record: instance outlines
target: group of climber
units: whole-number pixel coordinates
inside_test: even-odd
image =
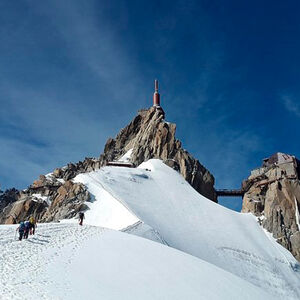
[[[18,228],[15,230],[19,232],[19,240],[20,242],[23,238],[26,239],[28,238],[28,235],[33,235],[35,234],[35,230],[37,226],[36,225],[36,221],[32,215],[27,221],[21,221]]]
[[[21,221],[19,225],[16,230],[17,231],[19,232],[19,240],[20,242],[23,238],[26,239],[27,239],[29,235],[33,235],[35,234],[35,230],[37,226],[36,221],[32,215],[27,221]],[[83,212],[79,212],[78,218],[79,220],[79,225],[83,226],[83,220],[85,217]]]

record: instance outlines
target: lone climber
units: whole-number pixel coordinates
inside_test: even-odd
[[[79,225],[83,226],[81,225],[83,225],[83,220],[85,217],[83,212],[80,212],[79,215]]]

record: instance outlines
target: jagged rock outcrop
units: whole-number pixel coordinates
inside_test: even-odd
[[[203,166],[185,150],[183,149],[180,141],[175,138],[176,124],[164,122],[164,111],[155,107],[145,110],[141,110],[129,125],[122,129],[115,139],[109,138],[105,146],[104,152],[100,157],[100,165],[105,165],[111,161],[117,160],[128,151],[132,149],[130,161],[136,166],[145,161],[152,158],[157,158],[161,159],[168,165],[179,171],[183,176],[198,192],[212,200],[217,202],[216,193],[214,187],[214,178],[207,169]]]
[[[1,191],[0,196],[0,212],[7,206],[12,203],[18,200],[19,192],[17,189],[13,188],[9,189],[8,189],[4,192]]]
[[[47,222],[52,221],[57,221],[61,219],[66,219],[74,217],[78,214],[79,211],[83,211],[87,209],[85,202],[90,200],[90,195],[86,188],[83,184],[79,183],[74,183],[71,181],[67,181],[59,187],[56,192],[52,199],[51,203],[49,207],[43,216],[42,215],[41,221]]]
[[[88,172],[99,169],[101,165],[100,164],[100,160],[97,158],[86,158],[82,161],[80,161],[76,163],[70,163],[65,166],[61,168],[58,168],[53,171],[52,176],[57,179],[62,179],[66,181],[71,179],[78,175],[78,174]]]
[[[281,153],[276,153],[268,159],[265,159],[262,167],[252,171],[248,179],[243,182],[243,187],[246,191],[243,200],[242,212],[251,212],[260,218],[263,227],[273,234],[277,241],[286,248],[300,261],[300,219],[299,215],[300,207],[300,176],[299,168],[300,164],[298,160],[293,156]]]
[[[40,217],[45,211],[47,207],[47,204],[34,198],[35,197],[28,197],[28,196],[24,199],[22,199],[15,202],[6,207],[1,215],[0,219],[0,223],[9,224],[14,224],[18,223],[22,220],[25,220],[29,218],[29,216],[33,215],[37,218],[35,219],[40,219]]]
[[[40,175],[39,179],[34,181],[32,185],[25,190],[20,192],[16,190],[13,190],[3,196],[4,199],[11,195],[9,203],[3,204],[2,212],[0,214],[0,223],[5,224],[14,224],[27,219],[32,215],[40,222],[44,222],[57,221],[61,219],[74,217],[80,211],[88,209],[85,202],[90,200],[90,196],[85,186],[79,183],[75,183],[61,179],[58,180],[53,174],[49,175]]]

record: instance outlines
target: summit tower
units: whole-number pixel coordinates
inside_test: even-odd
[[[160,95],[158,91],[158,81],[159,80],[155,79],[155,91],[153,95],[153,106],[158,107],[160,107]]]

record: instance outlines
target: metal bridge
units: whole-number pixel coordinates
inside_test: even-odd
[[[243,197],[243,196],[245,192],[244,190],[240,189],[218,189],[220,190],[216,190],[217,196],[220,197],[218,196],[229,197]]]

